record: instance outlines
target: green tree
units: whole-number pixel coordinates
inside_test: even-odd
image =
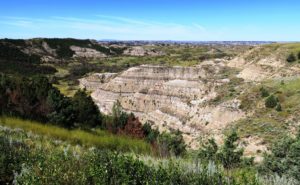
[[[218,154],[218,160],[223,164],[224,168],[229,169],[237,166],[241,163],[242,159],[241,158],[243,154],[243,149],[238,149],[238,147],[237,142],[239,138],[236,132],[237,131],[232,131],[226,138],[223,146]]]
[[[48,96],[48,93],[51,88],[53,88],[51,84],[49,82],[47,78],[43,76],[36,76],[32,78],[32,85],[33,85],[35,89],[35,93],[37,96],[37,98],[41,100]]]
[[[112,112],[112,122],[110,124],[112,125],[105,125],[114,133],[115,133],[119,130],[117,129],[123,129],[127,123],[129,116],[127,113],[122,110],[122,107],[119,101],[118,101],[113,105]]]
[[[49,122],[58,124],[65,127],[70,128],[74,126],[74,124],[76,117],[70,98],[65,97],[60,93],[58,89],[54,88],[52,88],[48,93],[47,100],[47,104],[48,104],[50,108],[50,112],[47,116],[49,120]]]
[[[165,132],[161,134],[158,138],[158,142],[160,155],[165,156],[169,156],[172,154],[176,156],[180,156],[185,154],[186,150],[186,145],[183,139],[182,133],[178,130],[173,133],[167,133]]]
[[[298,60],[300,60],[300,50],[298,53]]]
[[[281,176],[283,175],[296,179],[300,182],[300,175],[299,177],[300,167],[300,142],[299,131],[298,133],[298,137],[294,138],[288,136],[276,142],[271,148],[271,152],[267,154],[268,153],[265,154],[263,163],[260,165],[259,170],[260,173],[265,174],[275,173]]]
[[[291,63],[296,61],[297,60],[295,55],[293,54],[295,53],[291,53],[287,58],[287,62]]]
[[[268,108],[272,108],[276,107],[278,102],[277,98],[273,95],[270,95],[265,101],[265,106]]]
[[[217,161],[217,155],[218,149],[219,149],[217,144],[216,143],[214,138],[210,138],[212,139],[209,139],[207,143],[204,144],[200,150],[198,156],[201,158],[199,159],[203,159],[207,161]]]
[[[156,129],[152,129],[151,125],[148,122],[143,125],[143,130],[146,136],[146,140],[150,143],[154,143],[159,135],[159,131]]]
[[[76,115],[76,123],[84,127],[90,127],[101,126],[101,115],[98,108],[93,101],[91,97],[87,94],[85,90],[78,90],[75,94],[72,100],[72,103],[74,111]]]

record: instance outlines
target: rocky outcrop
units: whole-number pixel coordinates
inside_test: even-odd
[[[274,46],[259,46],[240,54],[233,59],[228,61],[227,66],[236,68],[241,69],[237,77],[241,78],[249,82],[259,82],[270,79],[279,79],[289,77],[299,77],[300,64],[298,63],[292,65],[287,62],[286,59],[288,55],[291,51],[284,47],[284,45],[277,48]]]
[[[158,56],[163,55],[165,54],[161,51],[157,51],[153,49],[146,49],[140,46],[135,46],[130,48],[129,48],[124,51],[124,55],[137,56]]]
[[[88,89],[92,91],[94,91],[101,87],[101,84],[106,83],[117,75],[117,73],[95,73],[81,79],[79,79],[80,83],[80,88],[84,88]]]
[[[199,137],[207,134],[211,135],[216,134],[220,134],[222,130],[227,124],[244,116],[244,113],[238,108],[239,100],[233,100],[216,105],[211,105],[207,103],[217,96],[215,89],[216,87],[228,82],[228,79],[216,79],[212,78],[219,70],[212,70],[203,66],[195,67],[172,67],[143,65],[131,68],[121,73],[105,80],[101,82],[101,75],[110,76],[107,74],[102,74],[92,75],[94,77],[88,77],[80,80],[82,86],[93,91],[92,97],[103,113],[110,113],[113,105],[118,100],[125,111],[136,113],[142,123],[149,122],[162,131],[177,130],[182,131],[186,142],[194,149],[198,146]],[[221,68],[219,66],[214,68]]]
[[[71,46],[70,49],[76,53],[72,56],[75,58],[101,58],[106,57],[106,55],[94,49],[90,48],[86,48],[75,46]]]

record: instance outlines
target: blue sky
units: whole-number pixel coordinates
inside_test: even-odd
[[[286,41],[300,41],[300,1],[294,0],[191,0],[90,0],[4,0],[0,2],[0,38],[23,38],[46,37],[66,37],[100,39],[139,40],[201,40],[205,41],[210,40],[263,40]]]

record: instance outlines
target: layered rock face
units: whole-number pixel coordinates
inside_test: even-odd
[[[217,105],[211,105],[206,103],[218,96],[214,89],[218,86],[228,82],[228,80],[220,79],[208,80],[214,75],[213,73],[218,71],[217,69],[213,72],[201,66],[197,67],[170,67],[141,65],[143,66],[131,68],[119,74],[95,74],[90,77],[81,80],[81,86],[93,91],[92,97],[103,113],[110,113],[113,105],[116,101],[119,101],[124,110],[135,113],[143,123],[148,122],[161,131],[178,130],[182,131],[186,142],[193,148],[197,147],[199,137],[209,133],[209,135],[218,134],[229,123],[244,116],[244,113],[238,109],[239,101],[235,100]]]
[[[126,49],[124,52],[124,55],[135,56],[157,56],[164,55],[164,53],[163,52],[152,49],[153,50],[149,49],[146,49],[140,46],[134,46],[134,47]]]
[[[77,58],[75,57],[91,58],[99,58],[106,57],[106,55],[94,49],[88,48],[84,48],[76,46],[71,46],[70,49],[75,52],[74,56],[73,57]]]

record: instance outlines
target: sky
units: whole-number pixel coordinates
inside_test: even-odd
[[[250,40],[263,41],[300,41],[300,0],[1,0],[0,5],[0,38],[28,38],[45,37],[90,39],[141,40],[170,40],[193,41],[246,41]]]

